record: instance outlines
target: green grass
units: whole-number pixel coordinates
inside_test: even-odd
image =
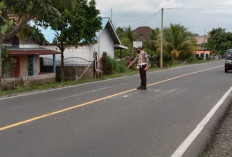
[[[17,86],[16,89],[10,90],[4,90],[0,91],[0,96],[8,95],[12,95],[20,93],[35,91],[43,90],[48,89],[66,87],[64,86],[69,86],[81,84],[98,81],[104,80],[121,77],[134,75],[137,74],[138,74],[138,70],[136,70],[126,69],[124,72],[120,73],[116,73],[109,75],[105,75],[100,78],[94,79],[85,79],[76,81],[74,80],[66,81],[62,83],[60,82],[45,84],[41,85],[25,86]],[[181,63],[173,64],[170,66],[164,67],[164,69],[166,69],[181,66],[185,65],[201,63],[207,62],[209,61],[194,61],[196,62],[188,63]],[[160,69],[161,68],[156,67],[155,68],[151,68],[147,71],[156,71]]]

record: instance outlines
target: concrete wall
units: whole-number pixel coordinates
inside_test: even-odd
[[[28,61],[28,56],[24,55],[20,56],[20,77],[23,77],[28,76],[28,67],[27,69]],[[40,60],[39,55],[36,55],[35,58],[35,66],[34,64],[35,68],[35,75],[38,75],[40,72]]]
[[[33,76],[28,76],[16,78],[12,78],[2,79],[1,84],[2,82],[3,89],[12,89],[18,86],[19,85],[38,85],[48,83],[56,82],[56,74],[54,73],[50,73],[41,75]]]
[[[28,70],[27,66],[28,58],[25,54],[25,56],[20,56],[20,77],[23,77],[28,75]]]
[[[94,74],[93,65],[88,66],[90,67],[86,66],[65,66],[64,69],[64,74],[65,78],[63,79],[68,80],[74,80],[78,78],[83,74],[84,75],[80,78],[94,78]],[[45,66],[40,70],[43,72],[51,72],[53,68],[52,66]],[[60,66],[55,67],[57,68],[56,75],[57,81],[60,81]],[[86,71],[85,73],[83,72]]]
[[[35,58],[35,75],[39,75],[40,71],[40,60],[39,55],[36,55]]]

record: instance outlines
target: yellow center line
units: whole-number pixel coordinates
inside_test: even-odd
[[[67,108],[53,112],[39,116],[29,119],[19,122],[2,127],[0,127],[0,131],[6,130],[11,128],[26,124],[27,123],[28,123],[41,119],[48,117],[71,110],[85,106],[91,104],[104,100],[120,95],[131,92],[136,90],[136,88],[135,88],[133,89],[132,89],[121,92],[104,97],[90,101],[85,103],[79,104],[78,105]],[[216,67],[210,68],[194,72],[182,75],[175,77],[160,81],[153,83],[152,83],[146,86],[153,86],[162,83],[170,81],[176,79],[191,75],[214,69],[221,67],[222,66],[218,66]]]

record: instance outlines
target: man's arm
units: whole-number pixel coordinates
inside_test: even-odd
[[[138,58],[139,54],[137,54],[133,61],[126,67],[128,68],[135,63]]]
[[[150,68],[150,64],[149,57],[146,51],[145,53],[146,65],[145,71],[146,70],[149,68]]]

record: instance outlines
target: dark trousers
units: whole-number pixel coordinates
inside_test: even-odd
[[[147,83],[146,74],[146,69],[145,71],[146,65],[141,65],[143,66],[139,66],[139,69],[141,81],[141,87],[147,88],[146,87],[146,81]]]

